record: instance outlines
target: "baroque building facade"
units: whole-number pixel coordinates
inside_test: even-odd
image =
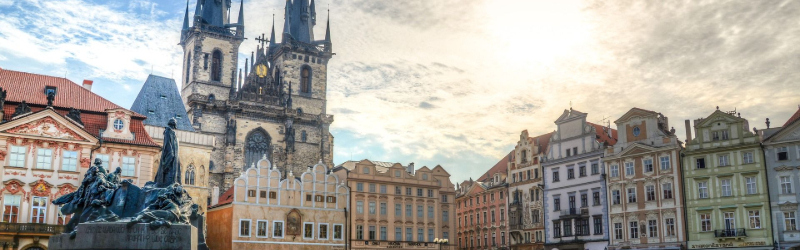
[[[800,233],[797,226],[797,216],[800,212],[798,208],[798,200],[800,200],[800,192],[797,191],[797,187],[800,183],[800,106],[798,109],[781,127],[769,128],[769,120],[767,120],[767,129],[758,131],[762,139],[762,144],[764,152],[773,223],[772,227],[777,249],[796,249],[800,244]]]
[[[82,86],[63,78],[0,69],[0,109],[3,113],[0,125],[0,173],[3,185],[0,189],[0,201],[3,205],[0,226],[0,249],[26,250],[31,249],[47,249],[49,236],[63,232],[63,227],[71,217],[60,214],[58,206],[52,204],[53,200],[77,190],[93,158],[101,159],[105,170],[109,172],[119,171],[120,177],[140,186],[153,179],[153,162],[159,150],[158,144],[149,136],[143,125],[144,116],[121,107],[91,92],[92,81],[85,80]]]
[[[509,153],[491,168],[476,181],[471,180],[463,182],[459,185],[456,195],[458,229],[457,244],[459,249],[508,249],[508,221],[507,217],[508,205],[508,193],[507,172],[512,153]]]
[[[692,130],[686,120],[687,143],[683,153],[683,169],[685,187],[684,191],[687,223],[687,248],[694,248],[769,249],[773,249],[772,221],[769,204],[769,193],[762,149],[757,135],[749,131],[748,121],[740,116],[736,111],[724,112],[717,109],[707,117],[695,120],[693,130],[695,137],[691,137]]]
[[[543,189],[541,162],[547,151],[547,146],[553,132],[533,137],[529,136],[528,131],[524,129],[511,156],[511,161],[508,165],[510,175],[509,190],[510,203],[508,207],[509,217],[509,228],[510,248],[517,250],[534,250],[543,249],[544,235],[544,213],[542,206],[544,194]]]
[[[669,128],[668,118],[657,112],[636,108],[632,108],[615,122],[619,133],[617,143],[606,150],[604,160],[607,175],[609,214],[611,235],[608,249],[642,249],[646,248],[669,249],[682,249],[685,238],[685,220],[683,202],[683,182],[680,161],[681,143],[673,130]]]
[[[348,239],[350,243],[347,249],[381,249],[385,248],[416,249],[437,249],[441,246],[434,240],[439,239],[450,240],[456,231],[454,202],[456,189],[450,179],[450,174],[440,166],[432,168],[425,167],[415,170],[413,163],[403,167],[401,164],[367,160],[344,162],[332,170],[333,174],[346,183],[350,191],[349,208],[345,217],[349,219]]]
[[[608,218],[605,175],[601,167],[603,154],[606,147],[615,145],[617,136],[616,130],[587,122],[587,114],[571,109],[565,110],[555,122],[557,128],[550,140],[546,157],[542,165],[544,176],[544,202],[545,242],[545,249],[605,249],[608,243]]]
[[[214,137],[216,142],[212,151],[209,166],[209,185],[225,190],[232,185],[234,178],[265,156],[285,175],[291,172],[300,173],[319,162],[332,166],[333,138],[328,129],[334,117],[326,113],[327,65],[333,54],[329,26],[323,39],[315,40],[313,29],[317,21],[314,0],[287,0],[284,10],[284,25],[280,43],[276,39],[274,24],[270,36],[254,37],[260,44],[246,61],[244,72],[237,68],[241,43],[245,39],[244,4],[240,7],[237,23],[228,23],[231,0],[218,1],[198,1],[191,20],[187,4],[180,43],[184,53],[181,95],[193,127],[197,132]]]

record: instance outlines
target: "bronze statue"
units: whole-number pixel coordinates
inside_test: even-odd
[[[163,133],[164,142],[158,171],[155,178],[155,187],[164,188],[176,183],[180,183],[181,177],[180,163],[178,157],[178,142],[175,133],[176,125],[176,121],[173,117],[168,123],[168,127],[166,127]]]

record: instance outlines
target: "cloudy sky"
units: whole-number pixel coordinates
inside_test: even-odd
[[[330,7],[332,38],[336,55],[330,62],[328,76],[328,112],[334,114],[335,161],[368,159],[432,166],[440,164],[453,175],[453,182],[481,175],[513,148],[523,128],[535,135],[555,130],[554,121],[564,109],[572,108],[589,113],[590,122],[602,123],[605,117],[613,121],[634,106],[664,113],[683,137],[683,121],[709,115],[718,105],[723,111],[736,109],[756,127],[763,128],[767,116],[779,127],[798,108],[800,97],[800,1],[588,1],[422,0],[317,0],[318,20],[324,20]],[[66,77],[78,83],[85,79],[95,79],[94,91],[128,108],[149,73],[180,79],[181,50],[177,44],[186,2],[170,0],[0,0],[0,68]],[[249,39],[242,45],[241,65],[255,47],[254,36],[270,31],[273,13],[280,34],[284,0],[245,0],[245,24]],[[318,37],[324,36],[324,21],[314,29]],[[239,0],[231,11],[236,16]]]

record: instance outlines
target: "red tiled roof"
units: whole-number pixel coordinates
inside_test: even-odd
[[[783,126],[784,127],[786,127],[799,119],[800,119],[800,106],[799,106],[797,111],[791,116]]]
[[[220,196],[218,200],[218,204],[208,207],[211,208],[216,207],[232,203],[234,194],[234,187],[231,187],[225,192],[221,195]]]
[[[541,154],[546,153],[547,148],[549,144],[550,139],[554,133],[555,132],[548,132],[550,133],[543,134],[535,137],[531,137],[530,139],[532,143],[536,143],[537,139],[538,139],[539,144],[538,146],[539,152],[536,153]]]
[[[95,137],[100,138],[100,130],[107,127],[107,118],[106,109],[125,109],[64,78],[55,77],[0,69],[0,87],[7,91],[6,102],[3,117],[6,121],[11,119],[16,107],[20,102],[25,101],[30,107],[32,112],[38,112],[46,107],[47,102],[44,90],[46,86],[53,86],[57,88],[57,93],[53,105],[56,112],[63,116],[67,115],[70,108],[75,108],[81,111],[81,119],[84,125],[84,129]],[[159,146],[145,131],[143,121],[146,117],[133,112],[130,127],[131,131],[134,135],[134,140],[126,140],[107,138],[103,138],[104,142],[109,142],[149,146]]]
[[[615,129],[611,129],[612,133],[612,137],[609,137],[605,130],[606,129],[610,129],[600,125],[589,122],[586,122],[589,124],[595,127],[595,128],[597,135],[597,140],[600,142],[606,142],[609,146],[613,146],[617,141],[618,136],[617,134],[617,130]]]
[[[488,179],[492,178],[492,176],[496,173],[503,172],[507,172],[508,170],[508,164],[509,160],[514,153],[513,149],[497,163],[484,174],[476,180],[482,182],[486,181]]]

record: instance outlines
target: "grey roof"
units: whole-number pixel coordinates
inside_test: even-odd
[[[149,75],[138,95],[132,105],[131,110],[148,117],[144,120],[144,124],[154,126],[163,127],[167,126],[169,119],[177,116],[177,128],[181,130],[194,132],[195,131],[190,122],[176,84],[176,80],[153,75]]]
[[[378,161],[367,160],[375,164],[375,170],[381,173],[385,173],[389,170],[387,169],[391,167],[396,163]],[[354,161],[350,160],[338,165],[337,167],[342,167],[351,171],[354,169],[356,164],[360,162],[361,161]]]

